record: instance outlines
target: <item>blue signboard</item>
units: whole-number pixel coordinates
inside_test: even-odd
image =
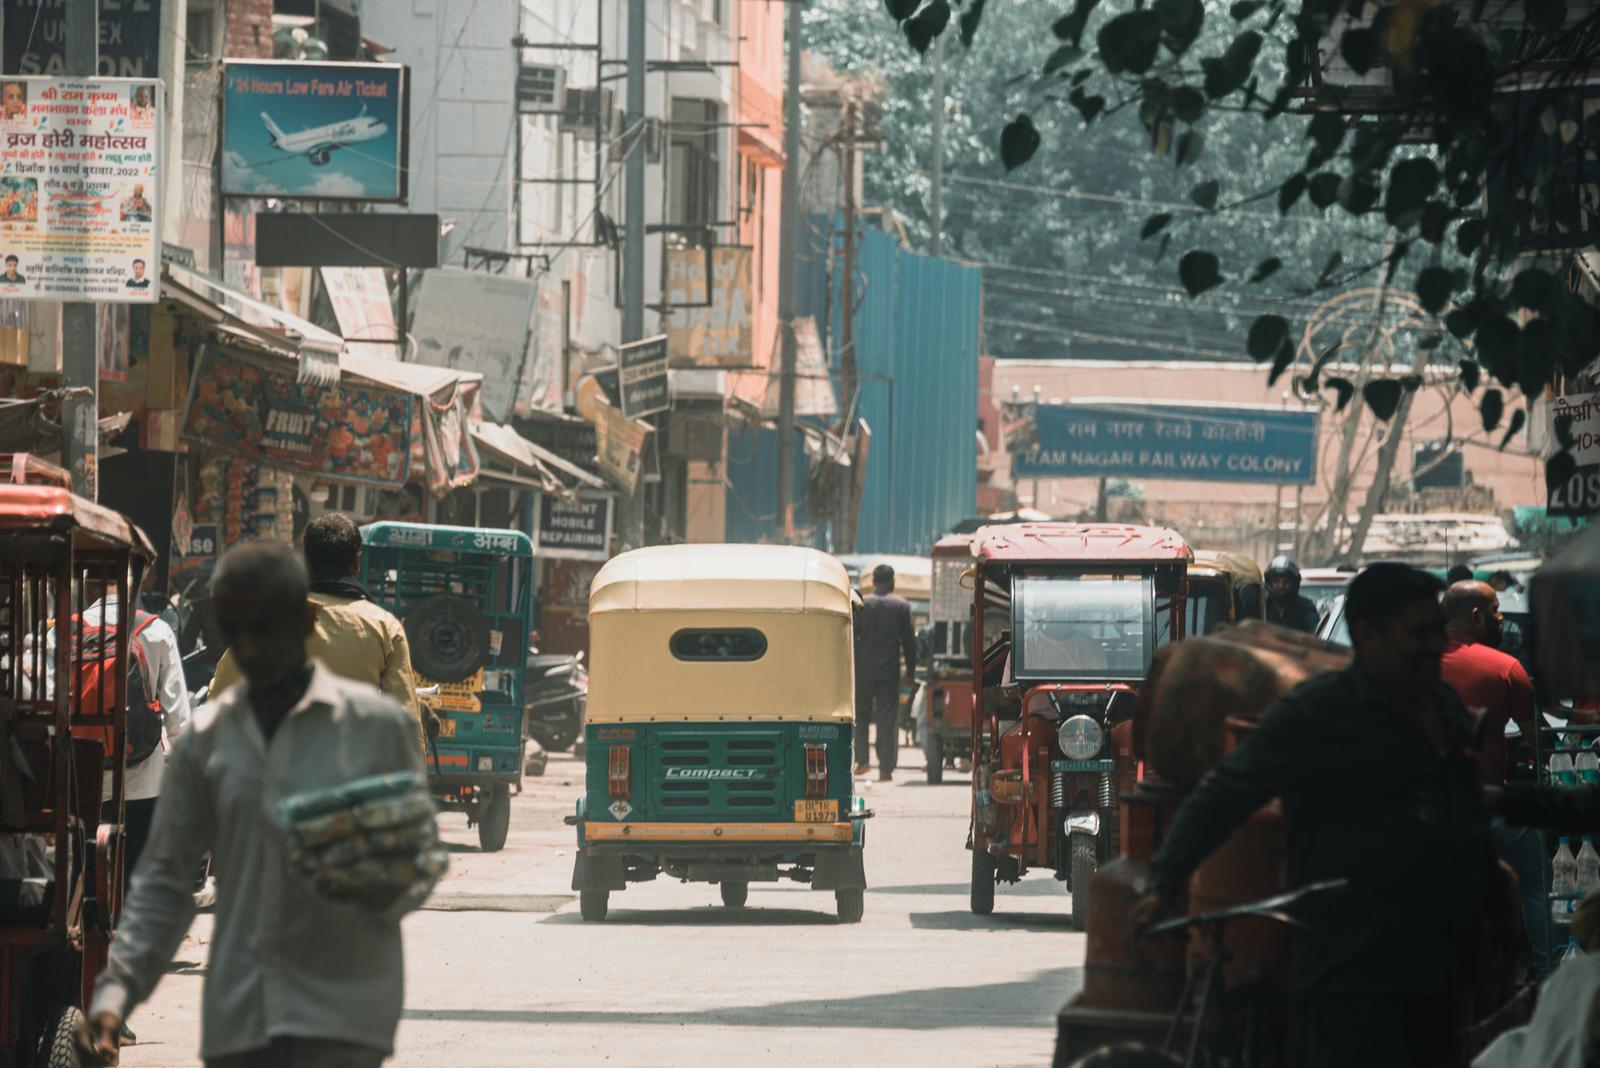
[[[1008,446],[1013,456],[1013,478],[1106,477],[1307,485],[1316,479],[1317,413],[1279,409],[1244,409],[1171,404],[1148,404],[1132,401],[1029,407],[1029,418],[1012,432]]]

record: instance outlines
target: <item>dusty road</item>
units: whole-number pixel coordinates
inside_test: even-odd
[[[859,783],[877,817],[867,827],[867,911],[860,925],[837,925],[831,896],[794,884],[752,884],[748,909],[723,910],[715,886],[658,881],[612,895],[610,918],[602,924],[583,923],[570,890],[573,831],[560,824],[580,790],[581,764],[559,755],[515,802],[508,846],[499,854],[482,854],[460,816],[444,817],[454,865],[427,908],[405,920],[407,995],[393,1066],[746,1065],[1047,1065],[1053,1045],[1055,1011],[1080,984],[1085,938],[1070,929],[1068,894],[1045,873],[999,891],[995,916],[976,918],[967,910],[968,855],[964,849],[969,786],[952,772],[940,788],[924,784],[917,752],[902,752],[910,762],[894,784]],[[199,1005],[211,920],[202,915],[155,996],[131,1020],[141,1042],[123,1054],[127,1068],[198,1065]]]

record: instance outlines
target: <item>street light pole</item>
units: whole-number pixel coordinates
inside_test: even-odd
[[[785,540],[792,539],[794,528],[794,443],[796,388],[796,342],[794,329],[801,206],[799,202],[800,134],[800,82],[802,19],[802,0],[789,0],[787,7],[787,73],[784,102],[784,163],[781,192],[779,302],[780,360],[780,382],[778,423],[778,504]]]
[[[646,158],[643,129],[646,106],[646,0],[627,0],[627,53],[624,128],[625,162],[622,341],[626,344],[644,337],[646,241]],[[644,540],[643,478],[630,491],[622,494],[618,502],[619,536],[625,548],[640,547]]]
[[[64,302],[61,317],[62,382],[67,392],[62,404],[62,462],[71,474],[73,492],[91,499],[97,498],[98,368],[97,305],[84,301]],[[64,16],[64,73],[69,77],[94,78],[97,72],[98,33],[96,0],[66,0]]]

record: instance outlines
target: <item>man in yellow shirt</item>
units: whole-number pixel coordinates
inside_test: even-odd
[[[419,745],[426,756],[427,744],[404,625],[395,616],[372,601],[356,579],[363,545],[359,528],[348,514],[333,512],[310,521],[303,535],[304,556],[311,580],[308,606],[313,612],[313,631],[307,641],[307,653],[338,676],[370,684],[408,709],[417,718]],[[212,702],[242,678],[231,649],[220,659],[208,691]]]

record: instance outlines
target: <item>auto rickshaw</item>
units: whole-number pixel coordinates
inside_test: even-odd
[[[788,878],[834,894],[839,921],[858,922],[864,908],[863,823],[868,814],[852,792],[853,713],[852,590],[839,562],[810,548],[758,545],[680,545],[637,549],[608,561],[592,582],[589,606],[591,667],[586,734],[586,790],[569,822],[577,827],[578,848],[572,883],[585,921],[606,918],[610,894],[658,876],[718,884],[726,908],[744,907],[750,883]]]
[[[1010,605],[1010,628],[985,649],[977,632],[972,637],[975,659],[973,746],[974,757],[970,908],[979,915],[993,912],[996,880],[1015,882],[1031,867],[1047,867],[1071,889],[1073,923],[1081,930],[1088,915],[1090,881],[1099,865],[1117,854],[1117,779],[1129,780],[1129,768],[1117,766],[1120,747],[1107,745],[1113,729],[1132,717],[1157,644],[1181,639],[1185,631],[1184,577],[1193,555],[1184,538],[1167,528],[1050,522],[987,527],[973,535],[973,620],[982,621],[996,602]]]
[[[1185,634],[1190,637],[1207,635],[1224,624],[1265,618],[1265,585],[1261,569],[1254,561],[1242,555],[1224,551],[1194,550],[1194,559],[1187,571],[1186,621]]]
[[[526,656],[532,625],[532,544],[527,535],[515,530],[468,528],[381,522],[363,527],[362,581],[374,601],[395,614],[404,623],[419,691],[438,718],[439,730],[427,757],[430,785],[442,810],[463,812],[478,829],[480,848],[490,853],[503,848],[508,833],[511,792],[521,790]]]
[[[926,660],[925,692],[918,710],[917,736],[925,754],[927,782],[941,784],[944,768],[957,762],[971,759],[973,731],[973,687],[971,627],[972,604],[968,586],[962,584],[963,575],[972,569],[971,534],[953,534],[939,540],[932,549],[932,578],[930,602],[930,654]],[[1009,627],[1008,605],[992,597],[986,620],[983,644],[985,648]]]
[[[109,597],[128,606],[153,555],[149,542],[125,517],[57,486],[0,484],[0,961],[0,1066],[78,1065],[73,1037],[106,962],[123,898],[122,822],[102,820],[102,784],[109,775],[111,811],[123,812],[127,681],[132,627],[114,624],[90,635],[81,623],[85,609]],[[118,612],[113,619],[132,620],[133,612]]]

